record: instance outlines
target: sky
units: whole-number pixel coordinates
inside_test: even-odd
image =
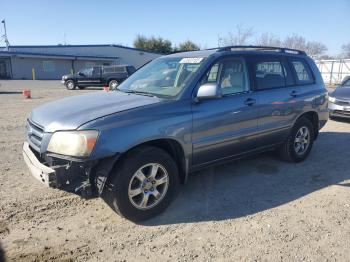
[[[185,0],[150,0],[146,1],[136,0],[131,1],[81,0],[63,0],[59,1],[39,0],[0,0],[0,19],[5,19],[7,26],[7,34],[11,45],[18,45],[73,44],[120,44],[132,47],[133,41],[138,34],[149,36],[160,36],[169,40],[176,44],[190,39],[204,48],[217,47],[218,37],[225,37],[230,32],[235,32],[237,25],[246,28],[253,28],[254,35],[252,42],[262,33],[269,33],[283,38],[289,35],[296,34],[303,36],[310,41],[318,41],[324,43],[328,48],[328,54],[333,55],[340,53],[342,44],[350,43],[350,0],[274,0],[213,0],[209,1]],[[4,33],[1,23],[0,36]]]

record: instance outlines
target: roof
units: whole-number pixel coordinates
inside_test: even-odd
[[[67,44],[69,45],[13,45],[9,46],[10,50],[12,48],[69,48],[74,47],[72,48],[91,47],[114,47],[126,49],[139,51],[143,52],[152,53],[162,55],[164,54],[157,52],[149,50],[142,49],[130,47],[114,44],[101,44],[81,45],[71,45]],[[1,48],[7,48],[5,47],[0,47]]]
[[[43,53],[26,52],[8,51],[0,51],[0,56],[9,56],[7,57],[15,56],[24,57],[51,58],[67,59],[72,60],[72,59],[76,60],[78,59],[87,60],[89,59],[94,60],[115,60],[119,58],[120,57],[116,57],[96,56],[76,55],[53,54]]]
[[[168,56],[173,57],[207,57],[213,54],[218,54],[221,52],[233,52],[239,54],[262,54],[277,55],[275,54],[284,55],[307,55],[304,51],[294,49],[278,47],[266,46],[227,46],[223,47],[213,48],[197,51],[181,52],[168,55]]]

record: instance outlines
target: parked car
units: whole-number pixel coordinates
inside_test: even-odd
[[[329,101],[330,117],[335,118],[335,117],[344,118],[350,118],[350,77],[346,77],[341,84],[341,85],[336,88],[329,96]]]
[[[313,60],[301,51],[281,48],[263,47],[232,47],[172,54],[158,58],[143,67],[119,85],[115,92],[103,92],[70,97],[43,105],[33,110],[27,122],[27,140],[23,146],[24,159],[33,175],[47,186],[77,192],[84,196],[100,196],[119,214],[133,221],[139,221],[153,217],[163,211],[175,197],[180,183],[185,183],[190,173],[213,164],[276,149],[284,160],[299,163],[307,158],[319,132],[328,120],[328,95],[320,74]]]
[[[122,82],[132,74],[136,71],[134,67],[129,65],[116,65],[112,66],[96,66],[84,69],[75,74],[70,74],[62,76],[62,84],[64,84],[68,90],[74,90],[77,86],[80,90],[90,86],[109,86],[110,89],[114,89]]]

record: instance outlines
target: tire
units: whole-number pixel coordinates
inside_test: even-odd
[[[311,121],[307,118],[303,117],[298,120],[293,127],[287,139],[284,143],[279,150],[279,154],[282,159],[289,162],[301,162],[305,160],[308,156],[312,148],[314,140],[314,127]],[[301,130],[307,130],[308,138],[298,137],[302,134],[300,133],[307,134]],[[304,143],[307,141],[307,147]],[[301,140],[304,142],[296,142]],[[299,150],[297,149],[300,144]],[[304,144],[304,150],[302,144]]]
[[[65,82],[65,85],[68,90],[73,90],[77,87],[76,86],[73,80],[69,80]]]
[[[78,88],[81,90],[83,90],[87,87],[78,86]]]
[[[110,80],[108,85],[110,89],[111,90],[115,90],[119,84],[120,83],[116,80]]]
[[[165,210],[176,196],[179,185],[179,177],[177,165],[171,156],[165,151],[156,147],[140,147],[129,152],[122,161],[115,166],[112,171],[105,187],[102,197],[107,204],[118,214],[134,222],[146,220],[156,216]],[[153,166],[148,166],[155,164],[159,165],[156,169],[158,174],[154,176],[157,180],[152,180],[151,170]],[[141,183],[141,180],[136,173],[141,170],[145,177],[141,176],[143,182],[146,182],[146,178],[150,178],[151,182]],[[164,184],[152,185],[152,183],[158,184],[162,180]],[[143,201],[147,195],[149,200]],[[158,194],[158,199],[154,196]]]

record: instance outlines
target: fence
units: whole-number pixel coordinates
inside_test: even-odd
[[[320,71],[324,81],[326,85],[335,85],[341,83],[342,81],[346,76],[350,76],[350,59],[340,59],[336,60],[315,60],[316,64]]]

